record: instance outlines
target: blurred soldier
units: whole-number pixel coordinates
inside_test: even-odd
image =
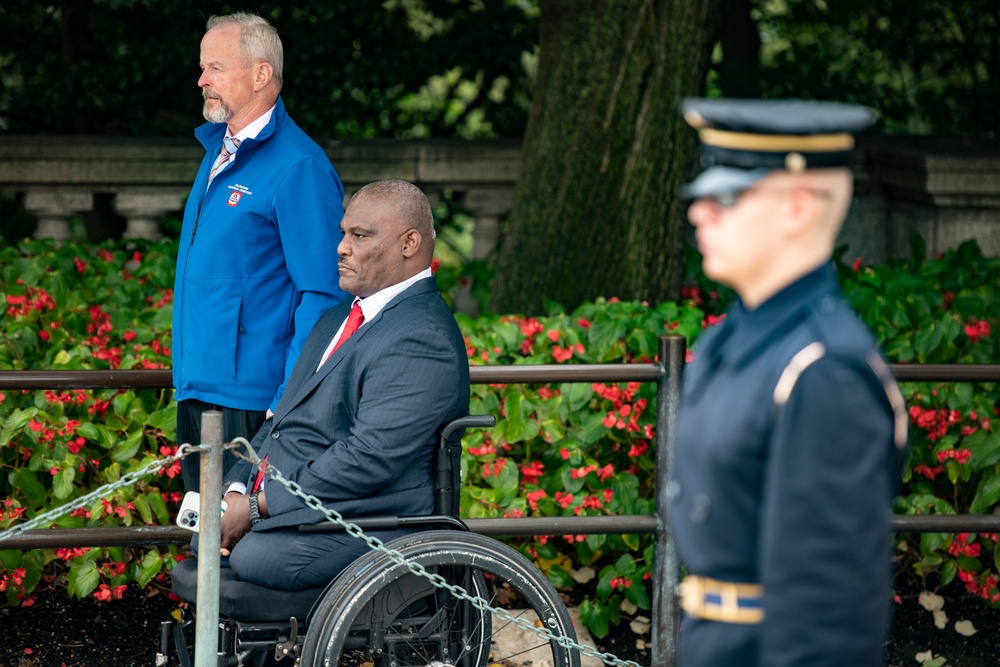
[[[686,121],[698,130],[706,170],[684,190],[707,277],[732,287],[739,296],[721,324],[703,337],[685,374],[672,473],[667,488],[670,527],[687,574],[681,588],[683,615],[680,632],[679,663],[682,667],[880,666],[888,621],[891,583],[889,507],[899,479],[907,441],[907,418],[904,401],[871,335],[843,301],[830,258],[852,197],[851,134],[869,126],[873,114],[862,106],[795,101],[685,100],[681,107]]]

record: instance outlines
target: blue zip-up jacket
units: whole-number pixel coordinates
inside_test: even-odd
[[[255,138],[242,141],[234,161],[216,176],[206,191],[208,175],[219,153],[227,125],[206,123],[194,131],[207,150],[186,205],[177,262],[173,310],[173,376],[176,400],[195,399],[242,410],[274,409],[306,338],[317,319],[347,296],[339,287],[337,247],[342,237],[339,227],[343,212],[344,187],[324,151],[289,118],[279,97],[270,121]]]

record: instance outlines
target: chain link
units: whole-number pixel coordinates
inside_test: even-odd
[[[600,659],[605,663],[619,667],[641,667],[637,662],[623,660],[610,653],[602,653],[594,647],[577,643],[564,636],[557,636],[544,627],[533,627],[526,619],[514,617],[504,609],[490,606],[485,599],[471,595],[462,587],[450,584],[440,575],[428,572],[422,564],[408,561],[401,552],[388,548],[377,538],[366,535],[360,527],[344,519],[340,513],[324,506],[320,500],[304,492],[300,485],[285,478],[280,471],[271,464],[261,460],[245,438],[237,437],[232,444],[243,444],[249,453],[249,457],[234,450],[235,455],[257,466],[263,466],[268,477],[283,485],[290,493],[303,501],[307,507],[323,513],[329,521],[343,527],[348,534],[366,542],[371,550],[385,554],[394,562],[405,567],[411,573],[428,579],[433,586],[446,590],[457,599],[469,602],[480,611],[488,612],[500,619],[513,624],[521,630],[533,633],[542,639],[554,642],[567,649],[577,650],[583,655]]]
[[[533,627],[526,619],[513,617],[507,610],[490,606],[485,599],[471,595],[460,586],[450,584],[440,575],[428,572],[422,564],[408,561],[399,551],[387,548],[381,540],[368,535],[358,526],[345,520],[341,514],[335,510],[327,508],[315,497],[305,493],[300,485],[287,479],[271,464],[261,461],[245,438],[236,438],[226,446],[231,449],[241,444],[251,453],[248,457],[234,450],[236,456],[249,461],[256,466],[263,466],[268,477],[283,485],[291,494],[301,499],[309,508],[322,512],[330,522],[340,525],[351,536],[365,541],[370,549],[384,554],[394,562],[407,568],[411,573],[428,579],[433,586],[446,590],[457,599],[469,602],[480,611],[487,612],[506,622],[511,623],[523,631],[530,632],[547,641],[555,642],[564,648],[578,651],[583,655],[600,659],[605,663],[619,667],[641,667],[638,663],[621,659],[611,653],[603,653],[591,646],[577,643],[564,636],[557,636],[544,627]],[[0,542],[32,529],[47,527],[54,521],[71,512],[106,497],[116,490],[132,485],[140,479],[155,472],[189,455],[204,451],[207,447],[182,444],[174,455],[154,461],[140,469],[126,474],[120,480],[105,485],[60,507],[50,510],[0,533]]]
[[[140,479],[169,465],[189,455],[203,451],[206,447],[187,444],[181,444],[174,455],[161,459],[155,460],[139,470],[128,473],[117,481],[105,485],[64,505],[45,512],[23,523],[4,531],[0,531],[0,542],[18,535],[28,530],[39,528],[47,528],[54,521],[76,509],[86,506],[109,495],[114,491],[132,485]]]

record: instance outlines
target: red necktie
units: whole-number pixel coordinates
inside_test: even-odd
[[[332,355],[364,322],[364,315],[359,302],[354,302],[341,336],[330,353],[324,360],[324,364]],[[252,493],[258,492],[262,484],[265,475],[263,466],[258,472],[252,488]],[[268,456],[264,456],[265,463]]]
[[[259,469],[255,480],[252,489],[251,493],[257,493],[262,485],[265,474],[263,464],[260,469]],[[266,463],[268,456],[266,454],[262,462]]]
[[[341,336],[329,354],[324,360],[324,364],[336,351],[364,322],[364,315],[359,302],[355,302],[353,305],[348,317],[343,331]]]

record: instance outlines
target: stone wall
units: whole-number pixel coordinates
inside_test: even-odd
[[[977,239],[986,255],[1000,255],[1000,141],[919,137],[871,137],[859,142],[855,200],[842,237],[849,258],[862,257],[867,264],[908,255],[910,230],[920,231],[931,253],[954,247],[966,239]],[[69,238],[69,218],[103,202],[126,220],[124,237],[152,238],[158,234],[158,219],[181,208],[204,152],[200,145],[192,139],[164,138],[48,137],[0,135],[0,189],[21,193],[25,208],[38,219],[36,237]],[[501,220],[511,209],[519,168],[520,146],[517,140],[474,141],[452,140],[376,140],[321,141],[342,179],[348,196],[373,179],[400,178],[416,183],[435,201],[446,189],[476,219],[474,257],[485,258],[497,244]]]

